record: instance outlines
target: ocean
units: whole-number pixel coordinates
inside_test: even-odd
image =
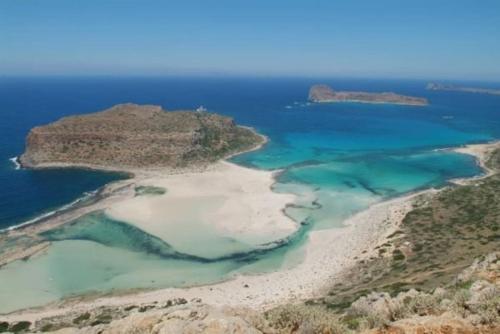
[[[0,300],[6,300],[15,292],[16,301],[0,309],[0,313],[22,307],[37,305],[73,294],[134,288],[152,288],[189,285],[215,282],[238,272],[261,272],[295,264],[289,254],[296,252],[306,242],[308,230],[339,227],[344,219],[374,203],[421,189],[445,186],[450,179],[478,175],[481,171],[472,157],[440,149],[471,143],[485,142],[500,138],[500,96],[455,92],[425,91],[425,81],[403,80],[319,79],[287,78],[173,78],[0,78],[0,229],[14,226],[54,211],[92,193],[107,183],[127,177],[123,174],[73,169],[58,169],[37,171],[18,169],[11,159],[23,153],[25,138],[30,128],[54,121],[64,116],[99,111],[118,103],[157,104],[167,110],[194,109],[202,105],[210,111],[233,117],[237,123],[250,126],[269,137],[270,142],[260,150],[233,157],[232,162],[258,169],[283,170],[274,186],[275,191],[297,193],[301,206],[286,211],[298,222],[305,221],[309,223],[283,245],[267,251],[254,250],[233,259],[229,253],[224,260],[203,262],[169,256],[171,249],[156,253],[148,247],[141,232],[127,227],[123,223],[96,216],[83,217],[75,229],[69,228],[45,237],[54,242],[47,254],[30,261],[13,263],[0,270]],[[429,98],[430,105],[426,107],[345,103],[316,105],[307,102],[308,88],[314,83],[325,83],[342,90],[386,91]],[[476,83],[467,86],[500,87],[500,84]],[[30,277],[43,277],[35,283]],[[319,205],[311,205],[311,198]]]

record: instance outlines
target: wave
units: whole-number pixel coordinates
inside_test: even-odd
[[[17,170],[21,169],[21,166],[19,162],[18,161],[19,158],[16,156],[17,157],[13,157],[9,159],[15,166],[16,171]]]
[[[40,222],[41,221],[71,209],[80,204],[88,200],[97,195],[100,189],[88,192],[84,192],[82,196],[71,202],[56,209],[42,214],[36,217],[16,225],[11,226],[4,229],[0,229],[0,232],[7,231],[11,231],[23,227]]]

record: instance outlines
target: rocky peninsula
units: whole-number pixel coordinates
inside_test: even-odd
[[[465,87],[457,85],[451,84],[434,83],[430,82],[432,83],[428,83],[426,89],[434,91],[452,91],[461,92],[474,93],[494,95],[500,95],[500,89],[481,88],[473,87]]]
[[[310,102],[321,103],[348,102],[359,103],[384,104],[413,105],[411,106],[423,106],[428,105],[428,101],[424,98],[401,95],[391,92],[374,93],[354,91],[336,91],[327,85],[319,84],[311,87],[309,91],[309,98]]]
[[[28,135],[26,142],[26,151],[19,159],[21,166],[35,168],[62,166],[77,166],[124,170],[138,168],[183,168],[209,164],[236,153],[251,149],[264,143],[266,138],[245,127],[237,126],[231,118],[211,113],[190,111],[177,111],[167,112],[159,106],[130,104],[117,105],[100,112],[83,115],[65,117],[53,123],[33,128]]]

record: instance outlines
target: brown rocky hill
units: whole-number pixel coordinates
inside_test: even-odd
[[[19,160],[24,167],[45,167],[66,165],[102,167],[116,169],[161,167],[180,168],[207,164],[236,153],[251,149],[263,143],[265,139],[248,128],[237,126],[231,118],[206,112],[183,111],[166,112],[160,106],[128,104],[121,104],[100,112],[77,116],[66,117],[48,125],[36,127],[31,130],[26,141],[26,150]]]

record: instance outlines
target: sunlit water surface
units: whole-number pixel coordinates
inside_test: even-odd
[[[169,243],[123,222],[113,220],[101,212],[95,212],[61,228],[44,234],[43,238],[53,242],[48,251],[26,261],[17,261],[0,269],[0,313],[38,305],[76,294],[187,286],[217,282],[237,273],[259,273],[296,265],[300,260],[309,229],[340,228],[344,219],[376,202],[421,189],[444,186],[449,179],[476,175],[481,172],[472,157],[438,149],[500,138],[500,98],[487,95],[424,91],[425,82],[401,81],[325,80],[334,87],[370,91],[387,91],[427,97],[432,105],[425,107],[355,104],[309,105],[306,100],[308,87],[313,80],[229,79],[172,79],[0,79],[0,111],[4,120],[0,125],[0,227],[12,226],[55,209],[123,175],[76,170],[29,171],[16,169],[8,159],[22,153],[25,134],[32,126],[49,122],[66,115],[91,112],[125,102],[160,104],[166,109],[193,108],[203,105],[212,111],[232,116],[241,124],[252,126],[269,137],[271,141],[263,149],[232,158],[235,163],[266,170],[282,169],[272,190],[297,194],[297,202],[285,212],[301,226],[297,232],[280,243],[258,247],[232,243],[214,234],[194,218],[172,228],[172,236],[190,234],[192,242],[175,243],[176,237]]]

